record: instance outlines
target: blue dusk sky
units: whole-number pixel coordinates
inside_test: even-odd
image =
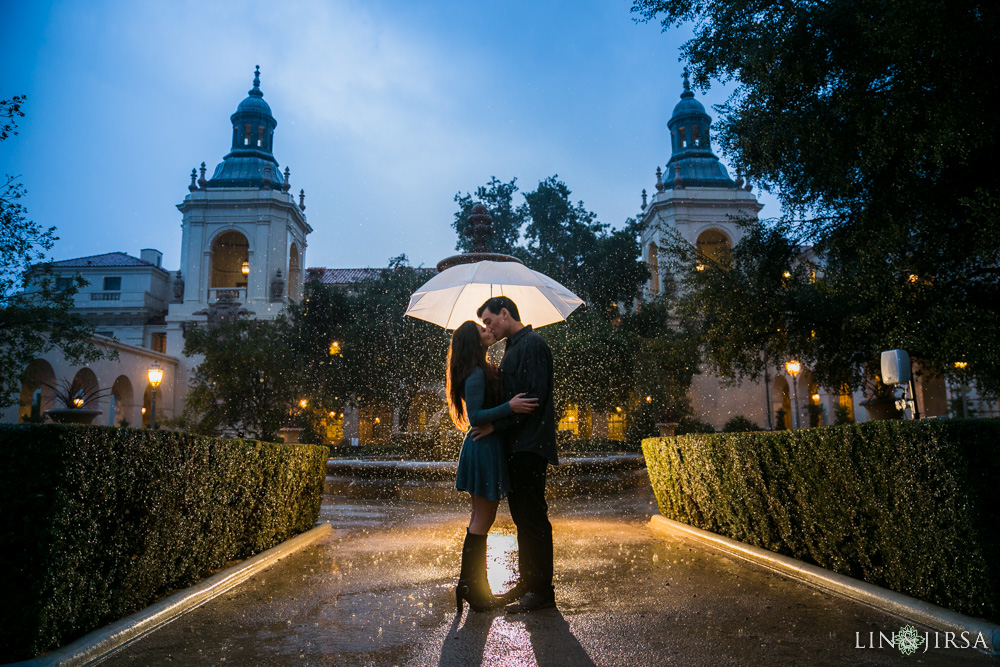
[[[0,98],[28,95],[19,134],[0,145],[0,171],[22,177],[30,218],[45,226],[55,226],[60,239],[51,254],[56,259],[152,247],[163,251],[165,269],[178,268],[182,218],[175,206],[185,198],[192,168],[206,161],[209,176],[231,146],[230,116],[251,87],[255,64],[261,67],[261,89],[277,121],[273,150],[281,169],[290,166],[293,193],[305,188],[308,221],[315,231],[308,238],[307,265],[334,267],[384,266],[389,258],[405,252],[413,264],[430,266],[453,252],[456,239],[451,226],[457,192],[470,192],[494,175],[505,181],[517,176],[521,192],[533,190],[540,180],[556,173],[601,221],[617,227],[639,212],[641,189],[654,192],[655,170],[671,157],[666,124],[683,88],[679,48],[691,31],[634,23],[630,0],[469,2],[337,1],[321,2],[109,1],[31,2],[0,0]],[[726,98],[728,90],[719,83],[697,97],[709,109]],[[763,216],[778,215],[777,201],[765,195]]]

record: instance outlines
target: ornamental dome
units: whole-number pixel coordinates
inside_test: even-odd
[[[678,103],[675,107],[668,125],[671,139],[672,153],[664,174],[663,185],[667,190],[677,187],[713,187],[736,188],[725,167],[711,149],[709,131],[711,120],[704,107],[695,97],[690,88],[687,69],[684,73],[684,90]]]
[[[281,190],[284,183],[284,178],[273,155],[273,134],[277,124],[260,89],[260,71],[258,65],[254,74],[253,87],[231,117],[233,130],[231,150],[216,168],[212,178],[208,182],[207,187],[260,187]]]

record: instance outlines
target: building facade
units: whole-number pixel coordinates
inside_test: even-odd
[[[83,368],[72,368],[57,350],[32,362],[29,382],[22,388],[20,405],[6,411],[2,420],[16,423],[35,410],[54,408],[52,385],[65,380],[77,388],[110,390],[93,407],[103,412],[94,423],[149,423],[151,387],[145,373],[154,360],[164,371],[164,379],[157,393],[156,412],[166,419],[181,413],[191,372],[200,360],[183,356],[185,331],[228,315],[273,319],[290,304],[302,299],[308,235],[312,230],[305,217],[304,189],[296,196],[291,192],[289,167],[282,171],[273,153],[275,120],[261,90],[259,67],[250,90],[230,118],[233,145],[207,180],[205,163],[192,171],[187,197],[177,206],[182,216],[181,267],[167,272],[160,250],[142,249],[138,258],[120,251],[56,262],[47,265],[57,284],[81,277],[87,283],[76,296],[75,309],[95,325],[98,345],[115,351],[118,360],[104,360]]]
[[[744,236],[738,221],[755,221],[763,207],[753,194],[751,185],[738,175],[734,181],[711,148],[711,119],[703,105],[696,100],[685,72],[681,98],[674,108],[668,124],[671,156],[664,169],[657,167],[654,193],[648,202],[643,190],[643,202],[641,248],[650,269],[650,276],[644,290],[644,299],[652,299],[666,291],[677,288],[672,277],[659,260],[660,248],[668,237],[690,243],[707,262],[729,252]],[[704,372],[694,376],[690,396],[696,417],[719,429],[733,417],[743,416],[766,428],[831,424],[838,408],[858,422],[877,417],[876,406],[866,404],[861,391],[844,391],[818,386],[808,368],[803,368],[793,378],[784,366],[769,368],[763,382],[731,383]],[[946,416],[955,411],[950,404],[963,392],[961,387],[948,387],[943,378],[919,374],[916,384],[917,403],[922,416]],[[995,402],[976,400],[979,411],[995,409]],[[802,248],[802,259],[817,262],[811,248]]]

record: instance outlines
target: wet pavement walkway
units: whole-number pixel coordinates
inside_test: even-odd
[[[320,518],[334,526],[332,535],[282,561],[247,582],[108,657],[101,665],[330,665],[487,666],[690,665],[995,665],[998,661],[971,649],[941,648],[906,656],[888,645],[878,649],[879,632],[889,636],[904,624],[898,618],[854,602],[818,591],[698,545],[654,534],[646,524],[656,510],[651,492],[645,489],[613,496],[567,499],[552,502],[558,609],[505,618],[503,612],[455,615],[453,588],[467,516],[464,506],[430,503],[349,500],[326,496]],[[489,542],[490,580],[495,590],[504,590],[516,567],[513,527],[503,505]]]

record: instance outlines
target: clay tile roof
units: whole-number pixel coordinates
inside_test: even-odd
[[[122,267],[145,266],[155,266],[150,263],[122,252],[114,252],[103,254],[76,258],[53,262],[49,265],[53,267],[72,268],[97,267]]]

